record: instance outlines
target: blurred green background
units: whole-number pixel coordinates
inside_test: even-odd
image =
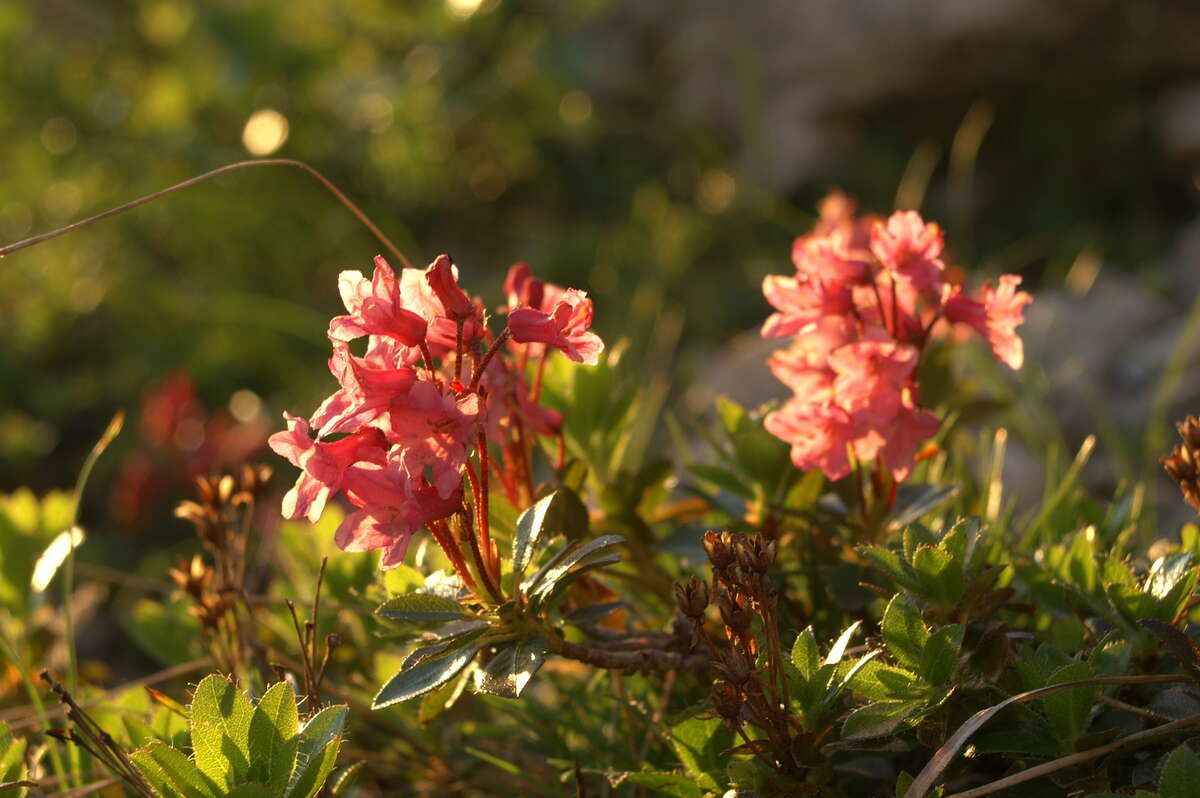
[[[1190,2],[951,0],[648,3],[640,0],[386,2],[382,0],[0,1],[0,244],[48,230],[229,162],[263,154],[302,159],[320,169],[357,201],[419,266],[443,250],[454,254],[469,288],[496,303],[507,266],[523,259],[549,279],[587,289],[597,301],[597,330],[607,338],[630,337],[629,367],[650,377],[673,369],[678,387],[703,378],[734,335],[756,328],[767,311],[758,289],[764,273],[788,271],[791,239],[806,230],[816,199],[836,184],[877,212],[915,205],[948,228],[952,257],[976,276],[1017,270],[1034,290],[1071,284],[1086,295],[1100,263],[1164,304],[1155,314],[1182,314],[1198,285],[1197,268],[1173,266],[1196,218],[1200,124],[1200,8]],[[325,321],[339,309],[335,275],[343,268],[366,269],[381,246],[305,174],[275,168],[238,172],[0,261],[0,488],[66,486],[115,408],[129,409],[136,432],[124,436],[103,480],[116,485],[116,514],[136,526],[141,497],[164,465],[185,473],[250,453],[284,408],[306,413],[327,389]]]

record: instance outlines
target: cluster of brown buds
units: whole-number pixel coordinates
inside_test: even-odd
[[[710,695],[717,716],[746,743],[746,747],[775,771],[796,777],[802,773],[792,753],[795,727],[790,712],[787,678],[779,632],[778,593],[770,583],[769,572],[775,560],[776,543],[760,535],[709,531],[702,540],[712,568],[712,585],[695,578],[675,586],[678,607],[692,624],[694,644],[706,647],[717,676]],[[706,608],[714,600],[720,616],[720,634],[710,634],[705,624]],[[756,726],[762,733],[753,742],[745,726]]]
[[[257,501],[265,489],[272,472],[269,466],[245,463],[237,473],[195,478],[196,500],[183,501],[176,508],[175,515],[190,522],[213,560],[211,566],[198,554],[191,561],[181,560],[177,568],[169,570],[168,575],[174,583],[191,601],[190,611],[201,623],[208,634],[212,654],[227,672],[239,672],[249,661],[253,639],[248,616],[251,609],[246,605],[244,615],[238,599],[245,597],[250,529]]]
[[[1170,454],[1162,458],[1162,463],[1166,471],[1179,485],[1187,502],[1200,512],[1200,419],[1194,416],[1189,416],[1184,420],[1176,425],[1183,443],[1176,445]]]

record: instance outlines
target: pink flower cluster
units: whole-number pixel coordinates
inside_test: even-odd
[[[285,413],[287,429],[270,436],[270,447],[302,471],[283,503],[284,517],[318,521],[328,501],[339,492],[354,508],[336,532],[336,544],[348,551],[384,550],[383,567],[400,564],[413,533],[427,526],[461,571],[459,536],[473,536],[482,546],[481,560],[490,571],[498,560],[486,530],[486,513],[466,514],[464,479],[470,483],[473,508],[486,507],[488,473],[493,471],[514,500],[532,492],[528,450],[539,436],[561,436],[561,416],[537,405],[538,384],[529,385],[528,349],[543,359],[556,348],[578,362],[595,363],[604,345],[589,329],[593,305],[583,292],[549,285],[535,279],[523,263],[511,268],[508,283],[508,327],[493,336],[483,304],[462,291],[452,259],[442,254],[425,270],[406,268],[397,275],[382,257],[377,257],[371,280],[355,270],[341,273],[338,284],[347,313],[331,319],[328,334],[333,349],[328,365],[339,386],[307,420]],[[464,519],[453,533],[444,520],[462,511]],[[362,356],[351,351],[357,339],[366,339]],[[501,458],[488,458],[489,439],[501,453]]]
[[[763,293],[775,310],[762,327],[763,337],[792,337],[792,346],[773,355],[768,363],[773,373],[795,393],[792,399],[764,419],[767,430],[790,444],[793,463],[802,470],[821,469],[831,480],[845,477],[856,462],[878,461],[898,482],[908,475],[920,444],[938,432],[939,419],[921,406],[915,370],[935,325],[942,321],[971,327],[987,340],[996,359],[1017,370],[1023,363],[1023,344],[1016,331],[1031,296],[1017,289],[1021,277],[1004,274],[995,288],[986,283],[979,299],[971,298],[946,279],[943,231],[911,211],[898,211],[889,218],[856,217],[854,203],[839,193],[822,202],[820,219],[812,232],[795,240],[792,253],[796,274],[764,278]]]

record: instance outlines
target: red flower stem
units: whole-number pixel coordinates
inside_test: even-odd
[[[444,552],[469,589],[478,595],[479,591],[469,569],[451,535],[444,519],[438,519],[428,524],[429,529]]]
[[[499,560],[493,556],[493,547],[490,536],[489,489],[489,478],[490,454],[485,431],[481,429],[478,436],[478,448],[480,460],[480,473],[479,518],[480,542],[491,569],[491,576],[499,582]]]
[[[558,436],[557,455],[556,468],[561,469],[566,463],[566,459],[567,453],[566,449],[565,434],[560,431]]]
[[[454,379],[457,383],[461,378],[461,373],[462,361],[465,354],[463,340],[464,323],[460,318],[456,322],[456,353],[454,371]]]
[[[481,488],[480,480],[472,465],[468,461],[467,470],[468,478],[471,484],[477,520],[472,526],[469,533],[469,541],[472,551],[472,555],[485,586],[492,598],[498,603],[503,602],[503,595],[494,582],[491,571],[487,566],[481,549],[479,537],[476,531],[476,526],[486,536],[487,524],[483,519],[486,512],[486,499],[480,498],[485,495]],[[484,546],[490,551],[490,541]]]
[[[433,357],[426,340],[421,340],[419,346],[425,366],[431,378],[435,384],[439,382],[437,378],[437,373],[434,366]]]
[[[888,327],[888,323],[887,315],[883,301],[877,284],[873,279],[871,286],[876,299],[878,308],[881,318],[881,322],[886,330]]]
[[[893,337],[899,340],[900,329],[898,313],[897,282],[895,276],[889,273],[891,280],[891,295],[892,315]]]
[[[502,345],[507,341],[511,334],[510,328],[506,327],[496,338],[492,345],[480,361],[476,364],[470,386],[470,390],[474,390],[478,388],[479,383],[485,369]]]
[[[519,486],[522,490],[519,495],[523,505],[531,505],[533,501],[533,481],[531,459],[532,452],[524,426],[519,417],[514,417],[514,426],[518,444],[516,451],[518,458],[517,466],[520,474],[520,481]]]
[[[548,354],[548,350],[543,348],[538,364],[534,382],[530,396],[531,400],[536,403],[540,397],[545,367]]]

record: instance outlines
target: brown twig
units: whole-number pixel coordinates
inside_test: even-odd
[[[320,172],[306,163],[293,159],[276,158],[236,162],[214,169],[161,190],[58,229],[31,237],[0,248],[0,258],[19,250],[38,244],[138,207],[183,189],[231,171],[258,166],[289,166],[301,169],[313,177],[345,207],[371,232],[405,268],[412,268],[411,264],[403,254],[357,205]]]
[[[602,668],[635,671],[692,669],[707,667],[709,660],[702,652],[685,655],[676,652],[648,649],[632,652],[612,651],[562,640],[559,652],[562,656]]]

